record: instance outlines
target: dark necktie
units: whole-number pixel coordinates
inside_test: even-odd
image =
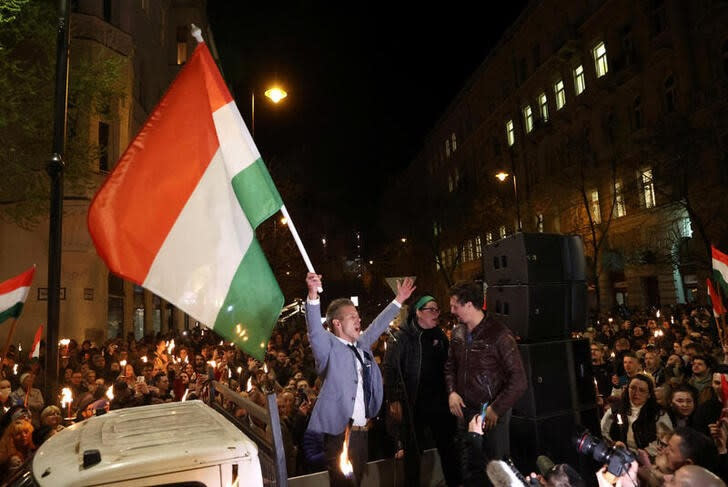
[[[362,368],[362,374],[364,399],[366,416],[368,418],[374,417],[371,409],[373,405],[370,405],[371,393],[371,377],[370,364],[364,362],[357,348],[352,344],[346,345],[353,351]]]

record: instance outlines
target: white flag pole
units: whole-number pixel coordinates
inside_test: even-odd
[[[307,253],[303,245],[293,222],[287,210],[285,205],[281,205],[281,211],[285,219],[286,219],[287,225],[302,256],[307,267],[308,272],[315,273],[313,266]],[[317,292],[322,293],[323,289],[319,287]]]

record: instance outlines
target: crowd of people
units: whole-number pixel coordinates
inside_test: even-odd
[[[65,426],[114,409],[205,397],[211,372],[215,379],[263,407],[268,393],[275,391],[285,444],[289,476],[323,470],[330,459],[330,438],[319,428],[308,428],[326,377],[310,343],[311,331],[301,319],[292,319],[274,329],[264,361],[255,360],[208,329],[198,327],[136,339],[132,334],[98,343],[71,339],[61,345],[58,399],[65,398],[59,407],[57,398],[44,398],[43,357],[30,359],[12,346],[0,369],[0,476],[13,471],[33,454],[42,443]],[[590,341],[596,396],[602,411],[601,436],[611,444],[633,450],[638,458],[632,485],[672,485],[677,475],[701,475],[705,472],[684,466],[697,466],[724,477],[728,474],[726,443],[728,424],[723,401],[728,392],[728,347],[721,346],[722,338],[709,311],[696,307],[681,307],[646,311],[597,317],[578,337]],[[449,306],[453,314],[441,313],[436,299],[425,295],[410,304],[410,312],[393,338],[385,334],[370,337],[371,355],[358,358],[367,370],[367,358],[383,369],[384,394],[374,412],[366,411],[364,422],[353,426],[368,431],[368,459],[391,456],[404,459],[409,475],[416,476],[422,450],[431,443],[438,447],[448,485],[482,485],[482,473],[463,472],[455,455],[456,413],[462,434],[465,428],[480,435],[484,429],[505,434],[512,399],[498,403],[491,388],[508,389],[509,383],[488,385],[482,394],[492,394],[492,407],[479,412],[458,393],[458,371],[446,369],[449,356],[474,336],[453,334],[453,324],[469,319],[458,299]],[[339,328],[339,338],[359,328],[346,329],[336,313],[328,317],[327,326]],[[505,355],[515,350],[506,335],[492,338]],[[486,321],[485,316],[474,316],[474,326]],[[524,384],[519,384],[509,393],[519,395]],[[232,408],[238,417],[247,414],[243,408]],[[473,394],[473,385],[466,385],[468,394]],[[512,374],[520,374],[515,361]],[[360,366],[353,374],[363,374]]]

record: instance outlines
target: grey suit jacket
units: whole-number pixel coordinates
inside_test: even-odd
[[[353,413],[358,377],[356,365],[357,359],[352,351],[332,333],[324,329],[321,321],[320,304],[306,303],[306,319],[309,339],[315,360],[317,374],[323,377],[323,384],[310,418],[308,429],[317,432],[335,435],[341,434],[345,429]],[[382,311],[360,336],[356,343],[365,364],[370,364],[372,389],[371,410],[378,411],[381,407],[383,396],[382,376],[379,367],[373,360],[371,348],[381,334],[385,332],[391,321],[398,315],[400,308],[392,302]]]

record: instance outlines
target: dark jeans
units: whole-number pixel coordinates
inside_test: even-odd
[[[326,458],[327,469],[329,474],[330,486],[343,487],[359,486],[363,475],[363,471],[368,459],[368,435],[367,431],[360,431],[351,431],[348,456],[353,468],[354,474],[352,478],[348,478],[343,475],[339,467],[339,457],[341,453],[345,434],[336,435],[324,434],[324,447]]]
[[[510,440],[509,429],[512,412],[510,409],[499,417],[495,426],[490,430],[484,433],[482,442],[483,450],[483,460],[484,464],[491,460],[500,460],[510,455]],[[458,450],[460,453],[459,457],[461,460],[461,471],[464,475],[468,467],[466,463],[468,457],[466,436],[468,431],[468,424],[475,414],[480,414],[480,410],[476,410],[465,408],[463,409],[464,419],[458,419]],[[485,485],[491,485],[485,478]]]
[[[425,446],[424,444],[426,429],[430,430],[440,457],[443,472],[447,485],[453,487],[461,484],[455,446],[456,418],[448,412],[439,413],[414,411],[415,419],[413,427],[414,437],[410,434],[405,439],[405,455],[404,460],[406,485],[416,487],[421,485],[420,473],[422,453]]]

